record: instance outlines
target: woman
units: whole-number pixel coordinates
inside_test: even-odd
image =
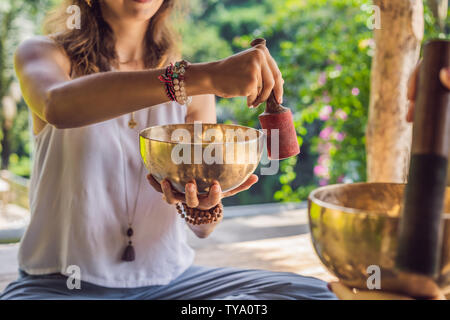
[[[283,82],[279,69],[265,46],[261,44],[220,61],[187,65],[180,61],[174,68],[167,65],[180,59],[168,19],[176,0],[72,0],[62,5],[63,10],[73,3],[81,9],[81,29],[65,29],[66,16],[51,29],[51,36],[34,38],[23,43],[17,50],[15,63],[25,99],[32,113],[34,138],[36,147],[30,190],[31,222],[23,238],[19,252],[20,278],[7,287],[1,299],[51,299],[55,298],[112,299],[266,299],[335,298],[322,281],[289,273],[192,266],[193,252],[185,243],[185,221],[178,219],[174,204],[182,201],[186,206],[200,210],[221,209],[220,199],[250,188],[258,180],[254,174],[242,186],[223,194],[218,183],[211,186],[208,196],[198,199],[195,184],[186,184],[186,196],[174,193],[166,180],[160,186],[151,176],[147,177],[152,187],[164,193],[164,202],[159,193],[146,185],[136,140],[140,129],[153,125],[196,121],[216,122],[214,95],[225,97],[246,96],[248,106],[256,106],[267,99],[272,89],[277,100],[282,102]],[[221,221],[200,225],[186,224],[199,238],[207,237]],[[69,276],[76,271],[81,279],[81,288],[73,291],[68,288]],[[184,76],[184,86],[177,80],[175,74]],[[186,106],[186,96],[193,96],[192,103]]]

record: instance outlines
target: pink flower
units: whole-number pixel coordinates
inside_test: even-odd
[[[316,165],[314,168],[314,173],[316,176],[320,176],[323,175],[325,169],[324,167],[320,165]]]
[[[342,175],[338,177],[337,180],[338,183],[343,183],[345,177],[346,176]]]
[[[331,114],[333,110],[331,106],[327,105],[320,110],[319,115],[320,120],[325,121],[327,121],[330,117]]]
[[[319,137],[324,140],[328,140],[330,137],[333,131],[333,128],[329,127],[324,128],[321,132],[320,131]]]
[[[332,138],[338,141],[343,141],[344,137],[345,139],[345,134],[341,132],[333,132],[331,136],[332,136]]]
[[[343,141],[345,137],[345,134],[340,132],[338,134],[337,132],[336,139],[338,141]]]
[[[320,178],[319,183],[320,186],[324,186],[328,184],[328,179],[321,179]]]
[[[331,151],[332,144],[329,142],[325,143],[319,143],[318,146],[318,152],[323,154],[325,153],[329,153],[330,149]]]
[[[319,177],[329,178],[329,171],[327,167],[320,165],[316,165],[314,168],[314,174]]]
[[[319,85],[323,86],[326,82],[326,74],[325,72],[321,72],[319,76],[318,81]]]
[[[346,120],[348,117],[347,113],[343,110],[342,109],[339,109],[335,112],[335,116],[337,119]]]
[[[353,96],[358,96],[360,92],[359,88],[355,87],[351,89],[353,90],[351,91]]]
[[[342,71],[343,67],[342,69],[342,65],[338,64],[339,65],[336,65],[335,69],[338,71]]]
[[[328,166],[329,165],[330,157],[328,154],[323,154],[319,156],[318,161],[319,164],[324,166]]]

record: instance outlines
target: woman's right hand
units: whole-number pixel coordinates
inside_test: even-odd
[[[252,43],[252,47],[246,50],[224,59],[210,64],[211,84],[215,95],[226,98],[241,96],[247,97],[247,105],[250,107],[256,107],[263,102],[267,100],[273,89],[276,100],[281,104],[283,96],[283,85],[284,81],[276,62],[271,55],[263,39],[255,39]]]
[[[413,122],[414,116],[414,107],[415,105],[418,77],[419,72],[421,63],[419,62],[409,79],[408,82],[407,99],[408,97],[409,105],[406,120],[409,122]],[[450,68],[442,68],[439,75],[442,84],[450,90]]]

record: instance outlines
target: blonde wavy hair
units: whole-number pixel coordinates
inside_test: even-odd
[[[74,77],[112,70],[111,65],[118,62],[115,46],[115,38],[112,29],[103,18],[99,1],[91,1],[91,7],[86,0],[64,0],[56,9],[51,11],[44,22],[44,33],[49,36],[60,46],[64,49],[71,62],[71,72]],[[171,19],[172,13],[179,10],[179,0],[164,0],[160,8],[151,19],[145,37],[145,49],[144,64],[146,68],[159,68],[166,65],[180,57],[180,37],[172,26]],[[70,29],[66,27],[67,15],[66,11],[69,5],[77,5],[81,11],[81,29]]]

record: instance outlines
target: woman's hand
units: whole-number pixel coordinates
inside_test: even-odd
[[[407,122],[413,122],[414,112],[414,107],[416,96],[416,92],[418,77],[419,72],[421,63],[419,63],[411,75],[408,82],[408,88],[407,97],[409,101],[409,107],[407,115]],[[440,72],[440,79],[443,85],[450,90],[450,68],[443,68]]]
[[[283,85],[284,81],[277,65],[266,46],[264,40],[260,39],[255,39],[252,43],[253,47],[229,57],[219,61],[211,63],[210,68],[211,84],[215,95],[227,98],[239,96],[243,96],[247,97],[247,105],[250,107],[255,107],[267,100],[273,89],[276,100],[281,104],[283,96]]]
[[[211,185],[209,193],[206,195],[197,195],[197,187],[195,183],[187,183],[185,187],[186,194],[180,193],[173,189],[170,183],[167,179],[163,180],[161,184],[156,181],[151,174],[147,174],[147,178],[151,186],[157,191],[162,192],[165,200],[170,204],[175,204],[181,202],[186,203],[188,207],[204,210],[210,209],[220,203],[221,199],[232,196],[242,191],[247,190],[258,181],[258,177],[254,173],[242,184],[236,188],[227,192],[223,193],[219,183],[217,182]]]

